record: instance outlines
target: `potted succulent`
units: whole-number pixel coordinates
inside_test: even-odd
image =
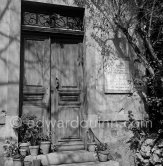
[[[105,144],[99,143],[98,145],[97,143],[95,150],[97,154],[97,156],[100,162],[106,162],[108,159],[108,154],[109,154],[107,150],[107,144]]]
[[[4,152],[5,157],[10,158],[12,158],[13,162],[13,166],[23,166],[23,159],[24,157],[20,154],[19,149],[18,143],[17,142],[13,142],[12,139],[13,138],[8,139],[6,140],[4,146],[3,144]]]
[[[40,136],[40,148],[42,153],[44,154],[48,154],[49,152],[50,147],[51,143],[51,141],[50,136],[47,135],[43,133],[41,133]]]

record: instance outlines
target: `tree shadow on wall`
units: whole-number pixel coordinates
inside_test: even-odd
[[[110,59],[118,59],[124,61],[129,59],[129,74],[133,83],[133,88],[134,92],[136,92],[140,98],[146,108],[146,99],[144,94],[146,93],[144,85],[144,80],[143,80],[145,76],[139,65],[136,64],[138,59],[134,51],[131,46],[126,37],[123,33],[115,23],[114,19],[116,14],[118,13],[117,19],[119,17],[123,18],[121,24],[129,30],[132,35],[133,39],[137,41],[139,47],[141,48],[141,42],[135,32],[135,25],[134,2],[123,3],[123,4],[119,1],[108,1],[102,0],[98,1],[92,0],[87,1],[83,0],[78,1],[74,3],[81,7],[85,7],[87,11],[87,15],[85,17],[86,21],[85,22],[85,26],[86,34],[91,37],[91,42],[95,42],[99,48],[93,48],[97,51],[99,50],[98,54],[98,58],[103,60],[95,62],[100,63],[97,68],[98,72],[96,78],[99,79],[103,79],[103,75]],[[134,99],[134,95],[133,97],[131,93],[128,97],[130,103],[124,104],[124,107],[127,106],[128,108],[130,104],[132,105],[129,98]],[[141,85],[139,86],[135,85],[135,80],[139,80]],[[105,92],[103,90],[98,92],[97,89],[97,93],[101,94],[102,97]],[[91,24],[92,30],[88,29],[89,24]],[[107,97],[103,97],[103,100],[106,100]],[[88,78],[93,76],[89,74]],[[90,30],[90,34],[86,33]],[[130,8],[133,4],[133,9]],[[117,98],[120,95],[116,94]],[[110,62],[109,65],[113,65]],[[127,108],[123,108],[123,109],[127,109]],[[114,61],[111,62],[114,63]]]

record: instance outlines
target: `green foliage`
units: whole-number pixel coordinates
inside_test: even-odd
[[[39,134],[39,139],[38,137],[39,141],[50,141],[51,143],[51,135],[49,135],[49,136],[45,134],[42,132]]]
[[[33,145],[37,145],[39,140],[39,134],[41,133],[42,129],[42,122],[36,119],[38,118],[34,115],[26,114],[21,117],[22,123],[22,125],[17,129],[19,133],[20,138],[20,142],[30,142],[32,146]]]
[[[96,152],[103,151],[107,150],[108,146],[105,142],[105,144],[101,143],[97,144],[96,145],[95,150]]]
[[[154,76],[151,76],[147,77],[147,100],[146,98],[147,103],[146,103],[148,107],[148,113],[150,118],[153,122],[153,127],[154,129],[158,129],[161,128],[162,124],[163,114],[163,90],[162,71],[158,71]]]
[[[15,159],[23,159],[23,156],[20,155],[19,149],[18,142],[13,141],[12,138],[9,138],[5,140],[5,144],[3,146],[4,152],[4,156],[7,157],[11,157]]]
[[[158,164],[162,165],[160,164],[163,162],[162,155],[163,149],[161,149],[163,141],[163,134],[162,130],[159,130],[159,132],[155,131],[155,134],[154,132],[150,132],[147,127],[145,128],[141,128],[141,127],[136,124],[138,124],[134,117],[131,110],[128,113],[129,120],[127,124],[128,128],[132,131],[133,131],[133,135],[128,142],[130,145],[131,151],[132,149],[135,153],[136,162],[138,166],[152,166]]]
[[[134,118],[134,116],[132,112],[133,111],[129,111],[128,113],[128,117],[129,119],[127,123],[126,122],[126,126],[127,126],[129,130],[133,131],[133,135],[134,133],[133,138],[132,136],[128,142],[129,144],[130,142],[130,149],[134,150],[135,151],[139,150],[142,143],[147,135],[148,135],[146,130],[142,129],[139,127],[137,122]]]

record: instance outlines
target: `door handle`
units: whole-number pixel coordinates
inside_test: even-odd
[[[56,76],[56,89],[58,90],[60,85],[59,82],[59,80]]]

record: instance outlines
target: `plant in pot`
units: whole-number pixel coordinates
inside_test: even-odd
[[[109,153],[107,149],[108,149],[107,146],[107,144],[105,144],[99,143],[98,145],[97,143],[95,150],[97,154],[97,156],[100,162],[104,162],[108,160],[108,155]]]
[[[25,153],[25,149],[27,154],[28,152],[29,154],[30,138],[28,133],[29,128],[32,128],[31,121],[34,127],[36,120],[36,116],[34,115],[29,114],[25,114],[21,116],[21,125],[18,125],[20,126],[16,128],[16,129],[19,134],[20,144],[19,142],[20,151],[23,153]]]
[[[50,147],[51,143],[51,137],[43,133],[41,133],[39,137],[40,139],[40,149],[43,154],[48,154],[49,152]]]
[[[36,116],[34,115],[29,114],[25,114],[21,117],[22,125],[16,130],[18,130],[20,137],[21,144],[20,145],[21,153],[25,152],[23,150],[23,149],[27,149],[26,150],[28,153],[29,151],[32,156],[36,156],[38,153],[39,148],[39,144],[38,142],[39,138],[38,136],[40,132],[40,130],[41,130]]]
[[[26,134],[27,134],[30,141],[30,143],[29,150],[31,155],[34,156],[38,155],[39,147],[39,138],[38,134],[39,136],[39,131],[36,126],[28,129]]]
[[[8,139],[4,142],[6,143],[3,145],[5,157],[12,158],[13,160],[13,166],[23,166],[23,160],[24,156],[21,155],[19,149],[18,143],[17,142],[13,142],[12,139]]]

